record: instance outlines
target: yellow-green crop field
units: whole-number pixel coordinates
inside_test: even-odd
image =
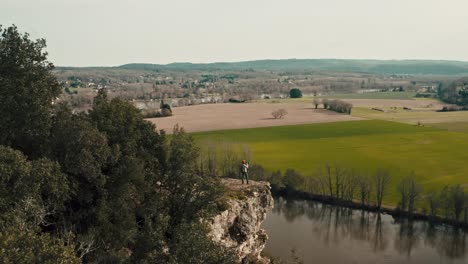
[[[251,163],[262,164],[268,171],[285,170],[290,167],[305,176],[312,176],[327,163],[355,170],[364,173],[372,173],[378,168],[388,169],[392,176],[392,183],[385,204],[395,204],[397,200],[396,187],[401,178],[408,175],[414,171],[417,180],[423,187],[425,191],[432,189],[440,189],[445,185],[460,184],[468,188],[468,134],[448,131],[433,127],[412,125],[380,120],[366,120],[356,121],[288,126],[232,130],[193,133],[194,137],[202,148],[210,144],[223,142],[249,146],[253,154]]]

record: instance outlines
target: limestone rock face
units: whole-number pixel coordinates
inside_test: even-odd
[[[261,224],[266,217],[268,211],[273,208],[274,202],[270,190],[270,185],[266,182],[260,182],[250,181],[248,185],[242,185],[240,180],[232,179],[226,179],[222,181],[228,187],[228,209],[215,216],[208,221],[211,227],[211,235],[215,241],[228,248],[232,249],[239,257],[240,263],[269,263],[269,259],[263,259],[260,255],[265,246],[266,241],[268,238],[266,231],[260,228]]]

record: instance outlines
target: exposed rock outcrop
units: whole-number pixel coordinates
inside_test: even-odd
[[[268,237],[265,230],[261,229],[260,226],[266,216],[268,210],[272,208],[274,204],[273,198],[270,191],[270,185],[266,182],[260,182],[250,181],[249,185],[242,185],[240,180],[232,179],[226,179],[222,181],[228,189],[227,209],[208,221],[211,226],[213,240],[228,248],[232,249],[239,257],[239,261],[243,263],[269,263],[269,259],[263,259],[260,255],[265,246],[266,241]]]

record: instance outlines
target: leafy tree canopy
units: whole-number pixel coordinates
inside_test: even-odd
[[[20,33],[15,25],[4,29],[0,25],[0,113],[0,128],[0,144],[14,147],[23,151],[28,155],[36,154],[45,146],[49,127],[53,101],[61,92],[60,85],[51,71],[54,66],[47,59],[47,54],[44,50],[46,43],[44,39],[30,40],[29,35]]]
[[[294,88],[290,90],[290,98],[302,98],[302,94],[301,90],[297,88]]]

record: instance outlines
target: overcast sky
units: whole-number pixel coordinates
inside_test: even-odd
[[[42,37],[47,39],[50,60],[59,66],[100,66],[117,65],[134,62],[158,63],[234,61],[265,59],[306,58],[416,59],[468,60],[468,0],[0,0],[0,22],[4,27],[15,23],[21,31],[29,32],[34,38]]]

